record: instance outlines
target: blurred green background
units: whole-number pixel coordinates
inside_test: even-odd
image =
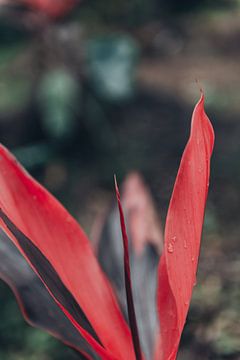
[[[206,1],[188,0],[114,0],[84,0],[71,11],[58,19],[49,19],[42,14],[19,6],[1,6],[0,11],[0,141],[11,149],[28,170],[64,203],[89,233],[95,217],[108,204],[113,192],[113,173],[117,173],[120,182],[131,170],[137,170],[143,175],[151,189],[161,215],[164,220],[178,165],[188,135],[192,108],[199,96],[199,86],[204,89],[206,96],[206,109],[215,127],[216,143],[213,161],[211,183],[198,276],[198,284],[195,289],[190,312],[180,347],[179,359],[240,359],[240,254],[239,250],[240,224],[240,100],[240,2],[236,0]],[[1,281],[0,288],[0,360],[54,360],[77,359],[76,355],[50,336],[25,324],[10,289]]]

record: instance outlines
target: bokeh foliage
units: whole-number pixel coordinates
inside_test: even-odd
[[[100,204],[105,201],[106,193],[112,191],[112,174],[117,170],[120,179],[134,167],[142,172],[151,186],[160,210],[165,212],[175,172],[187,133],[190,105],[184,101],[173,73],[172,58],[179,56],[178,72],[189,65],[188,61],[181,63],[183,54],[191,54],[190,65],[195,62],[198,54],[192,43],[197,42],[200,53],[213,54],[214,66],[209,72],[214,73],[217,60],[223,52],[224,61],[220,63],[222,70],[229,53],[232,61],[240,59],[236,46],[240,31],[238,27],[230,41],[223,41],[230,47],[224,47],[214,31],[217,26],[224,32],[224,24],[232,22],[232,14],[239,12],[239,1],[229,0],[214,1],[144,0],[84,0],[74,11],[63,18],[52,22],[45,22],[21,9],[21,12],[1,11],[0,18],[0,129],[1,141],[11,148],[28,169],[64,202],[89,230],[89,218],[95,214],[94,206],[88,204],[100,198]],[[239,341],[239,259],[236,242],[239,236],[239,155],[238,98],[236,90],[221,88],[223,69],[214,86],[206,80],[209,109],[212,117],[216,117],[217,140],[213,176],[214,194],[210,194],[210,204],[206,217],[204,256],[200,265],[199,282],[203,285],[196,288],[188,326],[185,331],[181,356],[185,359],[239,359],[240,354]],[[1,282],[0,287],[0,358],[4,360],[39,359],[68,360],[77,358],[74,353],[47,335],[26,325],[10,290]],[[137,83],[145,68],[139,68],[139,62],[148,60],[150,71],[154,61],[167,64],[167,73],[161,72],[161,79],[173,78],[174,86],[166,89],[163,84],[168,84],[172,81],[161,82],[161,89]],[[198,36],[213,39],[211,48]],[[157,77],[158,72],[154,70],[146,75],[147,79]],[[204,25],[208,24],[208,33],[204,33]],[[235,231],[229,232],[229,223]],[[93,187],[98,189],[97,196],[93,191]],[[208,69],[208,57],[205,64]]]

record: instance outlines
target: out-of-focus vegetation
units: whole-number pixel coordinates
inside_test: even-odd
[[[240,359],[240,297],[239,282],[240,262],[239,247],[240,225],[240,170],[239,113],[240,79],[239,74],[240,2],[232,0],[213,1],[141,0],[83,0],[71,12],[58,19],[51,19],[22,7],[0,6],[0,141],[11,149],[32,173],[69,208],[89,233],[95,216],[110,202],[112,190],[112,174],[117,172],[119,180],[134,168],[142,173],[152,190],[160,212],[164,218],[179,160],[189,129],[191,109],[199,94],[197,80],[205,90],[207,111],[212,119],[216,130],[216,143],[212,171],[212,178],[198,279],[199,284],[195,289],[189,319],[184,333],[179,359]],[[10,290],[1,282],[0,287],[0,359],[17,360],[25,359],[58,360],[78,358],[74,353],[49,336],[26,325]]]

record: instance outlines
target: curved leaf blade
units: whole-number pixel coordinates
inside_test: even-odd
[[[133,358],[134,353],[130,335],[130,331],[121,313],[113,292],[108,281],[102,272],[94,255],[88,239],[78,224],[52,195],[31,177],[26,172],[16,161],[14,157],[1,145],[0,150],[0,206],[11,221],[38,249],[50,263],[60,278],[62,282],[72,295],[85,314],[104,347],[110,354],[114,354],[120,359]],[[7,232],[17,247],[21,249],[12,235]]]
[[[81,358],[86,359],[94,359],[98,360],[99,358],[68,319],[57,305],[41,281],[15,246],[6,234],[0,228],[0,278],[10,286],[18,302],[19,306],[26,321],[31,325],[46,331],[53,336],[60,340],[67,345],[75,350],[83,353]]]
[[[202,95],[193,112],[190,137],[183,154],[170,203],[166,221],[165,234],[164,252],[161,258],[158,275],[158,299],[157,297],[161,332],[158,340],[157,359],[172,360],[176,358],[179,342],[186,318],[188,310],[196,275],[205,206],[208,192],[210,169],[210,160],[213,148],[214,140],[214,134],[212,126],[207,116],[204,111],[204,96]]]

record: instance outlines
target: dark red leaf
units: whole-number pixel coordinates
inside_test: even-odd
[[[43,329],[62,341],[67,345],[85,354],[82,358],[95,359],[99,359],[92,349],[83,338],[57,305],[41,281],[20,253],[12,242],[0,228],[0,278],[8,284],[13,291],[16,297],[24,317],[31,325]]]
[[[129,244],[126,229],[124,218],[123,210],[121,204],[120,195],[116,179],[114,176],[116,194],[119,210],[122,235],[124,252],[124,271],[125,283],[127,303],[129,320],[132,337],[136,358],[136,360],[141,360],[142,358],[138,331],[134,305],[133,298],[131,280],[130,263],[129,254],[129,250],[128,248]]]
[[[50,263],[39,250],[11,221],[0,208],[0,217],[10,232],[16,239],[24,255],[28,260],[34,270],[42,281],[56,303],[67,317],[80,333],[84,340],[100,355],[102,359],[111,360],[115,359],[109,354],[104,349],[92,327],[84,313],[70,292],[66,288]]]
[[[133,297],[140,339],[141,347],[146,359],[151,359],[153,356],[155,339],[158,328],[158,322],[156,302],[157,269],[160,255],[163,244],[163,237],[160,218],[155,209],[151,193],[144,181],[143,177],[138,172],[132,172],[125,179],[122,186],[121,203],[123,207],[128,234],[129,242],[129,251],[131,274]],[[99,214],[94,226],[95,240],[99,262],[113,285],[123,312],[127,320],[128,316],[124,278],[123,250],[119,220],[119,212],[116,206],[112,207],[108,214],[104,206],[102,206],[103,210]]]

